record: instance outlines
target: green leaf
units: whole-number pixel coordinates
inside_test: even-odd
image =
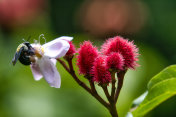
[[[176,77],[176,65],[172,65],[168,67],[163,70],[158,74],[151,79],[148,84],[148,89],[152,88],[153,86],[160,82],[164,80],[169,79],[173,77]]]
[[[147,95],[141,104],[132,112],[134,117],[141,117],[148,113],[150,111],[164,101],[173,96],[176,95],[176,65],[171,65],[173,66],[170,66],[165,69],[151,79],[148,84],[148,93]]]

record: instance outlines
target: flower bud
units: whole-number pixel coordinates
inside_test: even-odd
[[[98,56],[94,62],[91,73],[93,77],[93,81],[97,82],[101,84],[109,84],[107,83],[111,82],[111,74],[107,68],[105,61],[105,58],[107,57],[103,56],[99,56],[99,58]]]
[[[116,37],[108,39],[102,46],[101,52],[105,55],[107,55],[107,56],[111,54],[112,52],[116,52],[120,53],[123,57],[124,61],[124,68],[130,68],[134,69],[134,68],[139,65],[135,62],[138,61],[138,47],[137,49],[136,44],[135,46],[132,40],[131,42],[127,40],[122,38],[123,37],[117,36]]]
[[[79,68],[79,72],[80,74],[89,75],[92,67],[93,65],[93,63],[95,59],[98,55],[98,51],[96,47],[94,47],[90,41],[86,41],[81,45],[80,46],[80,47],[78,51],[78,54],[77,59],[78,57],[77,62],[77,64]]]
[[[69,40],[70,47],[67,53],[66,54],[67,56],[74,55],[76,52],[75,45],[70,41]]]
[[[67,61],[70,60],[72,60],[73,57],[76,52],[75,45],[70,41],[68,41],[70,46],[69,50],[68,51],[64,57]]]
[[[109,69],[118,70],[123,70],[124,62],[123,56],[119,53],[117,52],[113,52],[107,56],[106,59],[107,68]]]

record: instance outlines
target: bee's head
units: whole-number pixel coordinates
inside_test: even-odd
[[[26,41],[27,42],[22,43],[25,44],[23,45],[30,46],[30,43]]]

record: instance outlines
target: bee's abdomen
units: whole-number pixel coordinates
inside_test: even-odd
[[[19,58],[19,61],[24,65],[30,65],[31,64],[30,57],[25,53],[27,52],[22,52]]]

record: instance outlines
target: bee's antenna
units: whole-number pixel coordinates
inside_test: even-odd
[[[26,41],[24,38],[22,39],[24,42],[28,42],[30,40],[31,36],[30,35]]]
[[[25,42],[27,41],[23,38],[22,40]]]
[[[40,40],[41,38],[45,40],[45,42],[46,44],[46,39],[45,39],[44,34],[41,34],[39,37],[39,42],[40,44]]]

